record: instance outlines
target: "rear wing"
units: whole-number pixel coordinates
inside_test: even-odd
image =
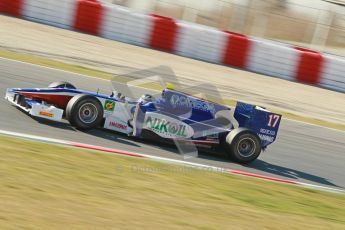
[[[240,127],[248,128],[254,132],[260,137],[263,147],[267,146],[275,141],[279,128],[282,115],[271,112],[263,108],[254,105],[238,102],[235,109],[234,116],[238,122]]]

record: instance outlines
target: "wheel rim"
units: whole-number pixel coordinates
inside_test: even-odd
[[[98,111],[95,105],[91,103],[84,103],[79,109],[78,116],[79,114],[79,119],[84,123],[88,124],[92,123],[96,120],[98,115]]]
[[[251,138],[245,138],[241,140],[240,140],[237,146],[238,153],[243,157],[249,157],[253,155],[255,153],[256,147],[255,141]]]

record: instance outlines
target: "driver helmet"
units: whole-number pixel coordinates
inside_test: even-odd
[[[143,103],[151,102],[155,99],[154,98],[152,95],[148,94],[144,94],[140,97],[139,102],[145,102]]]

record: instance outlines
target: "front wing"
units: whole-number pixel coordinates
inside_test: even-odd
[[[17,107],[33,116],[55,121],[61,121],[63,114],[64,111],[52,105],[46,104],[44,102],[32,100],[12,91],[14,90],[11,89],[7,89],[5,97],[6,101],[7,100]]]

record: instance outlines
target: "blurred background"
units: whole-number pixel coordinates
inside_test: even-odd
[[[314,0],[149,0],[145,1],[141,0],[103,0],[103,1],[132,8],[140,12],[150,13],[154,13],[174,18],[218,28],[222,30],[228,30],[254,36],[293,44],[313,49],[345,56],[345,0],[332,1]]]

